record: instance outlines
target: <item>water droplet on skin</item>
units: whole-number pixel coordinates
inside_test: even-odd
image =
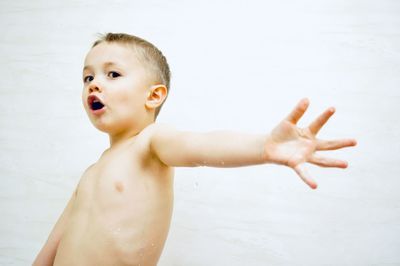
[[[223,161],[221,161],[221,165],[224,165],[226,163]]]
[[[116,228],[112,229],[112,233],[114,234],[118,234],[121,230],[121,228],[117,228],[115,229]]]

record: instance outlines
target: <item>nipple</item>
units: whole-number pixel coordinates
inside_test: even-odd
[[[118,192],[122,192],[124,190],[124,186],[122,182],[120,181],[116,181],[115,183],[115,187]]]

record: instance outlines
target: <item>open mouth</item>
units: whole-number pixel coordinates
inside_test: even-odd
[[[104,106],[104,105],[98,97],[94,95],[92,95],[88,97],[88,104],[91,110],[99,110],[103,108]]]

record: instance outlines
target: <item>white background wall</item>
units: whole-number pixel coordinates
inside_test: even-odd
[[[86,167],[95,161],[108,146],[108,137],[94,128],[87,118],[81,103],[81,71],[84,57],[98,32],[128,32],[145,38],[157,45],[169,59],[173,74],[171,94],[159,117],[159,122],[172,124],[181,129],[205,131],[217,129],[226,129],[258,133],[267,132],[289,112],[300,98],[308,96],[312,105],[300,125],[304,126],[328,106],[336,106],[337,112],[320,134],[322,138],[355,137],[360,144],[354,149],[331,152],[331,156],[349,160],[348,170],[309,168],[319,185],[319,190],[313,191],[303,184],[290,169],[271,165],[231,169],[201,168],[179,168],[175,173],[175,207],[170,233],[159,265],[400,265],[400,139],[400,2],[396,0],[264,1],[155,1],[87,1],[0,0],[0,265],[29,265],[44,243]]]

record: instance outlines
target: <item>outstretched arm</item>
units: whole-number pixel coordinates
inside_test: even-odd
[[[352,139],[334,140],[327,141],[317,139],[316,135],[334,112],[333,108],[328,109],[306,128],[299,128],[296,124],[308,107],[309,103],[308,99],[302,99],[294,109],[269,135],[255,135],[224,131],[201,133],[178,131],[172,128],[164,126],[159,126],[154,129],[151,139],[151,149],[162,162],[170,166],[201,166],[224,167],[233,167],[269,163],[285,165],[295,170],[302,180],[312,188],[316,188],[317,184],[309,176],[303,163],[310,163],[324,167],[330,167],[347,168],[347,162],[320,156],[315,151],[334,150],[356,145],[356,141]]]

